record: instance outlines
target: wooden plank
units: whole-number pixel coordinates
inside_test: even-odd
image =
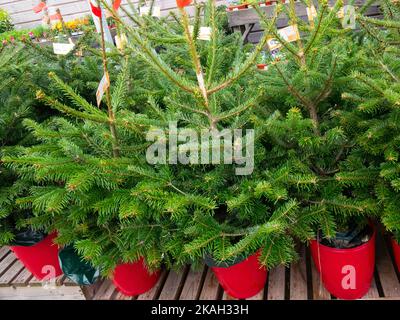
[[[66,286],[75,286],[79,285],[72,280],[67,277],[65,277],[65,280],[64,278],[62,284]]]
[[[94,297],[96,293],[101,286],[104,280],[104,279],[99,278],[93,285],[83,286],[81,286],[81,288],[87,300],[92,300]]]
[[[179,294],[178,290],[180,287],[184,273],[180,272],[178,273],[172,270],[169,273],[160,295],[158,299],[161,300],[175,300],[177,299]]]
[[[33,276],[29,282],[29,286],[41,286],[45,283],[43,281],[38,279],[34,276]]]
[[[0,276],[2,276],[10,267],[17,259],[14,254],[10,253],[11,254],[6,255],[0,263]]]
[[[11,266],[0,278],[0,286],[8,286],[12,281],[24,268],[23,264],[18,260],[16,260]]]
[[[264,300],[264,289],[262,290],[258,293],[252,297],[251,297],[245,300]]]
[[[385,297],[400,297],[400,284],[397,275],[387,248],[384,242],[382,235],[377,231],[377,239],[376,246],[377,244],[376,257],[376,267],[384,294]]]
[[[330,300],[331,296],[329,292],[327,291],[322,283],[320,275],[317,270],[311,257],[311,263],[312,282],[313,300]]]
[[[233,301],[238,300],[238,299],[231,296],[224,291],[223,293],[222,300],[226,300],[230,301],[228,300]]]
[[[116,290],[113,296],[112,295],[112,300],[135,300],[135,297],[129,296],[127,296],[117,290]]]
[[[200,300],[216,300],[218,296],[218,293],[219,283],[217,279],[211,269],[212,268],[208,268],[207,273],[201,292],[199,299]]]
[[[110,300],[116,289],[111,279],[105,279],[99,289],[96,293],[93,299],[94,300]]]
[[[269,273],[268,286],[268,292],[267,299],[270,300],[284,300],[285,296],[285,267],[283,266],[278,266],[270,271]]]
[[[4,246],[0,248],[0,261],[7,255],[11,252],[10,251],[9,247],[5,246]]]
[[[152,289],[145,293],[137,297],[137,300],[152,300],[157,298],[157,296],[160,292],[163,286],[167,276],[168,276],[168,272],[167,271],[163,269],[161,272],[160,278],[159,279],[157,283]]]
[[[28,270],[24,268],[12,282],[12,285],[15,286],[27,286],[32,278],[33,276]]]
[[[296,262],[291,264],[290,273],[290,300],[307,300],[308,297],[307,292],[307,273],[306,266],[305,247],[301,246],[299,250],[299,260]]]
[[[50,289],[46,289],[42,287],[0,287],[0,300],[86,300],[80,288],[76,286],[74,287],[67,287],[63,286],[61,287],[57,287]]]
[[[207,272],[206,267],[207,266],[204,266],[202,271],[194,271],[190,269],[185,282],[179,299],[182,300],[193,300],[197,299],[200,293],[199,292],[200,289],[202,284],[201,282],[203,273]]]
[[[372,281],[370,290],[369,290],[367,294],[362,298],[363,300],[376,299],[380,298],[379,295],[379,293],[376,284],[375,277]]]

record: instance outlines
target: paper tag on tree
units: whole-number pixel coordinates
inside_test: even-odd
[[[70,43],[53,43],[53,50],[56,55],[66,55],[73,50],[75,45]]]
[[[200,27],[198,37],[199,40],[203,40],[207,41],[211,40],[211,28],[209,27]],[[191,35],[193,36],[194,27],[193,26],[189,26],[189,30]]]
[[[282,47],[281,43],[275,38],[270,38],[267,40],[267,44],[270,51],[276,50]]]
[[[300,36],[297,25],[295,24],[296,25],[291,25],[286,27],[279,30],[278,31],[279,35],[286,41],[288,42],[292,42],[297,40],[300,39]]]
[[[106,91],[109,87],[110,85],[110,81],[108,73],[105,73],[99,84],[96,94],[97,103],[98,107],[100,106],[103,96]]]
[[[116,46],[119,50],[123,50],[126,46],[128,42],[127,38],[125,34],[121,34],[120,36],[116,35],[115,38]]]
[[[355,9],[354,6],[350,5],[345,5],[342,9],[341,7],[342,13],[342,27],[345,29],[349,29],[347,28],[354,29],[356,28]]]
[[[139,12],[140,16],[149,15],[150,11],[150,6],[143,6],[139,8]],[[161,8],[158,6],[153,6],[152,14],[150,14],[154,17],[161,17]]]
[[[312,21],[317,17],[317,12],[315,7],[312,3],[311,6],[306,8],[308,20],[311,22]]]

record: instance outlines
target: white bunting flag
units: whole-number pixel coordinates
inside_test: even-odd
[[[106,17],[105,13],[102,7],[98,5],[96,0],[88,0],[94,23],[96,27],[97,32],[101,35],[101,27],[100,23],[102,24],[104,32],[104,37],[105,41],[111,45],[114,45],[113,39],[111,33],[107,24]]]

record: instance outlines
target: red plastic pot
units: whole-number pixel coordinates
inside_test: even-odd
[[[144,264],[143,257],[139,261],[132,263],[128,263],[120,264],[115,268],[113,278],[113,282],[117,289],[122,293],[127,296],[134,296],[142,294],[146,292],[152,288],[157,282],[159,278],[160,273],[159,271],[152,273],[149,272]]]
[[[397,266],[399,273],[400,271],[400,246],[396,240],[394,239],[392,239],[392,245],[394,256]]]
[[[267,278],[267,272],[266,268],[261,266],[258,261],[259,252],[253,255],[240,262],[229,267],[211,267],[219,282],[227,294],[238,299],[245,299],[254,296],[264,288]]]
[[[331,294],[340,299],[350,300],[362,298],[369,290],[373,276],[375,261],[375,244],[376,232],[374,227],[373,235],[369,241],[357,247],[348,249],[341,249],[333,248],[323,245],[315,240],[311,241],[311,253],[316,267],[322,279],[324,286]]]
[[[12,246],[10,247],[17,257],[32,274],[39,280],[49,280],[53,278],[57,277],[62,274],[62,271],[59,264],[58,255],[59,248],[53,241],[57,234],[55,233],[50,234],[45,238],[43,240],[32,246]]]

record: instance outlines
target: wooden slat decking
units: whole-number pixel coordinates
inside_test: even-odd
[[[101,289],[95,292],[91,299],[158,300],[229,300],[234,299],[225,293],[209,267],[204,266],[202,270],[193,270],[188,267],[180,272],[163,270],[161,277],[156,286],[148,292],[137,297],[125,297],[116,290],[110,281],[105,281]],[[286,268],[282,266],[275,268],[268,273],[268,279],[264,290],[248,300],[326,300],[335,299],[324,287],[320,281],[320,277],[314,265],[308,248],[301,247],[300,252],[300,258],[298,262]],[[376,267],[370,291],[362,299],[400,299],[400,277],[395,266],[388,236],[379,235],[377,242]]]
[[[142,295],[135,297],[128,297],[118,292],[109,279],[99,281],[93,285],[80,288],[63,275],[56,280],[55,287],[48,289],[43,288],[42,283],[34,278],[22,265],[7,247],[1,247],[0,252],[0,299],[79,299],[108,300],[233,300],[223,290],[210,268],[204,266],[199,270],[193,270],[188,266],[179,272],[163,270],[157,284],[149,291]],[[261,292],[248,300],[326,300],[335,299],[326,290],[320,281],[320,277],[314,265],[308,248],[302,247],[299,249],[300,259],[289,267],[280,266],[269,271],[266,286]],[[395,265],[388,236],[379,234],[377,238],[376,268],[370,290],[363,299],[400,299],[400,276]]]
[[[53,300],[85,300],[84,290],[71,281],[63,275],[55,279],[53,283],[44,283],[36,279],[22,264],[8,247],[2,247],[0,250],[0,300],[21,299],[26,300],[30,299]],[[93,296],[94,292],[88,295]]]

